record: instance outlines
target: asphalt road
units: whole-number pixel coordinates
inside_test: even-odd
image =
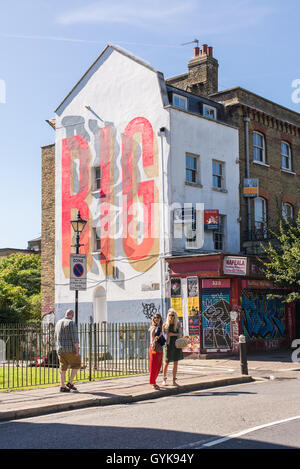
[[[141,449],[159,450],[166,449],[174,451],[187,449],[191,452],[200,450],[232,448],[237,449],[262,448],[267,449],[300,448],[300,382],[297,378],[271,381],[264,381],[194,392],[126,405],[90,408],[0,423],[0,449]]]

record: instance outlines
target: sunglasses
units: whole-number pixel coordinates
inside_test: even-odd
[[[175,315],[173,314],[169,314],[169,317],[175,317]]]

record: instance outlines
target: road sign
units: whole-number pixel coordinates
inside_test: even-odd
[[[86,290],[87,286],[86,265],[86,256],[82,254],[70,254],[70,290]]]

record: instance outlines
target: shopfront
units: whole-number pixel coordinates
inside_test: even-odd
[[[171,278],[170,301],[171,307],[176,310],[183,326],[183,331],[188,340],[188,346],[183,350],[186,356],[214,356],[239,354],[239,338],[241,334],[245,335],[248,351],[259,351],[276,350],[289,347],[295,336],[295,313],[293,305],[285,305],[282,300],[283,296],[283,291],[276,289],[271,282],[265,280],[256,259],[248,256],[226,256],[222,254],[211,254],[186,257],[171,257],[167,259]],[[276,293],[276,298],[268,298],[269,293]]]

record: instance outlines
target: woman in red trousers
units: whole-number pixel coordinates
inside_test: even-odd
[[[149,328],[150,333],[150,337],[149,358],[150,383],[155,390],[160,390],[159,386],[156,384],[156,380],[161,369],[163,355],[162,346],[160,347],[161,351],[154,350],[154,345],[156,341],[160,342],[162,337],[162,327],[163,323],[161,315],[156,313],[152,318],[152,323],[150,329]]]

